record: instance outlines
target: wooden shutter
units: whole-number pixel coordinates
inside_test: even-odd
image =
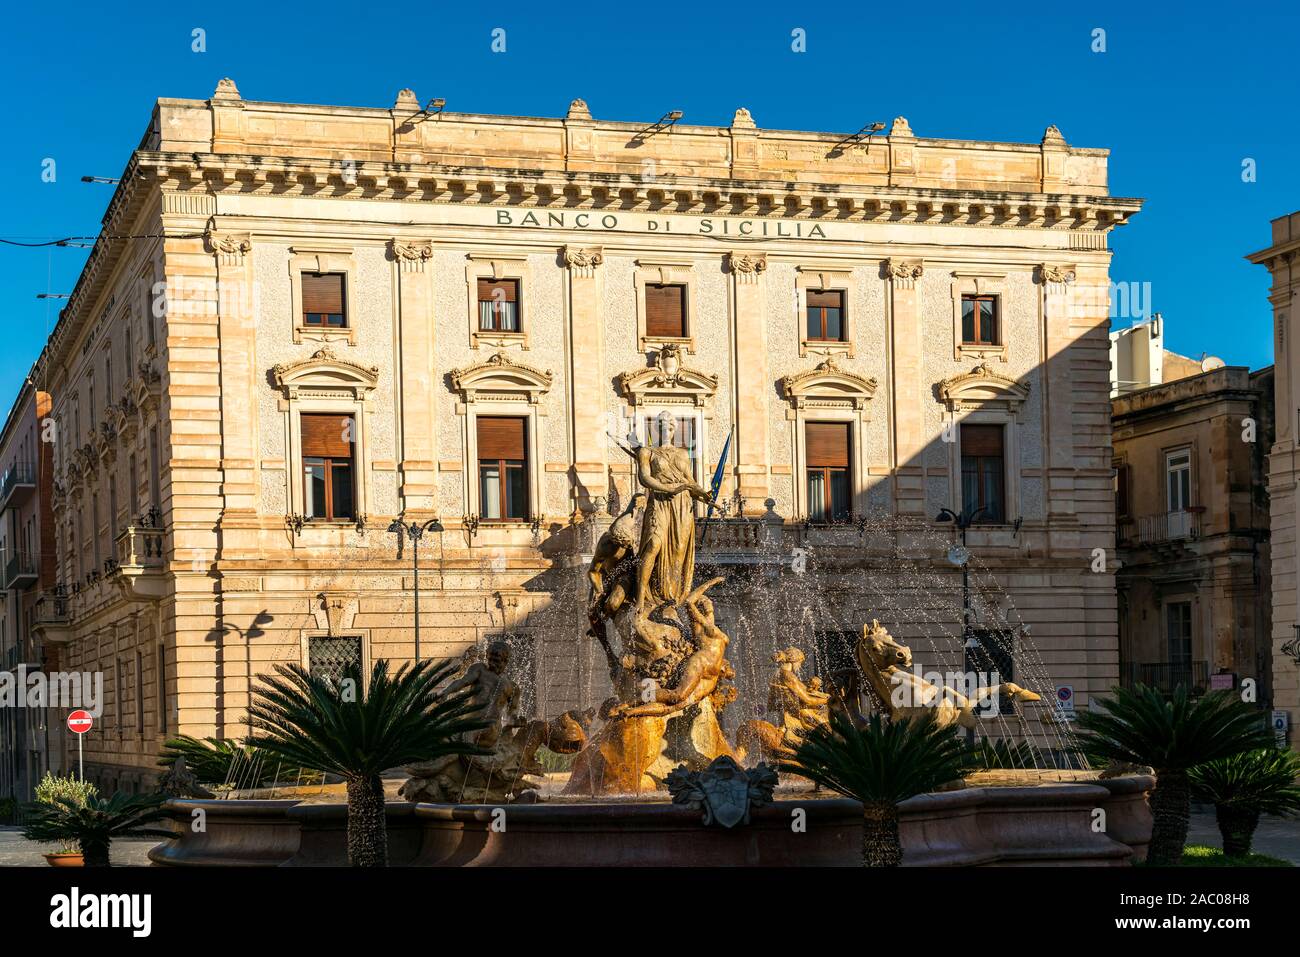
[[[347,415],[327,414],[303,414],[300,419],[301,427],[301,455],[307,457],[349,458],[352,454],[352,446],[350,440],[353,434],[352,417]]]
[[[999,425],[972,425],[961,425],[961,452],[962,456],[985,457],[1003,457],[1003,427]]]
[[[806,294],[808,308],[829,308],[842,309],[843,301],[843,291],[835,290],[830,291],[822,290],[808,290]]]
[[[521,417],[493,417],[479,416],[477,422],[478,456],[480,460],[522,460],[526,459],[525,448],[525,420]]]
[[[686,287],[682,285],[664,285],[648,284],[644,287],[646,320],[646,335],[650,337],[673,338],[682,338],[686,336],[685,308]]]
[[[807,423],[805,427],[806,451],[807,467],[812,468],[849,468],[850,450],[849,425],[845,423]]]
[[[339,273],[302,273],[301,284],[304,314],[344,314],[344,275]]]
[[[479,302],[518,302],[519,284],[517,280],[503,280],[495,281],[481,278],[477,280],[478,298]]]

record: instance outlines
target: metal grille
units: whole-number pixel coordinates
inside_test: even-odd
[[[314,676],[325,678],[337,683],[341,678],[348,665],[355,665],[360,668],[362,656],[362,639],[358,637],[335,637],[322,636],[308,638],[309,672]]]

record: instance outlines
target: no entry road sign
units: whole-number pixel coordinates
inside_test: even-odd
[[[93,719],[90,713],[84,710],[76,710],[69,715],[67,719],[67,725],[70,731],[77,734],[82,734],[90,730],[93,724]]]

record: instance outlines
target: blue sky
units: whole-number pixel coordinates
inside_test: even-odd
[[[8,10],[0,47],[6,149],[0,152],[0,171],[9,187],[0,210],[0,238],[30,241],[95,233],[113,187],[80,183],[81,175],[117,176],[142,135],[157,96],[207,98],[223,75],[233,77],[247,99],[389,107],[398,89],[410,85],[422,99],[445,96],[448,110],[561,117],[572,97],[584,97],[597,118],[651,121],[670,109],[682,109],[685,122],[727,125],[736,107],[748,106],[760,127],[852,132],[868,122],[905,115],[918,135],[1037,143],[1048,123],[1056,123],[1072,145],[1110,148],[1111,193],[1146,198],[1146,209],[1112,236],[1114,281],[1149,284],[1151,308],[1165,315],[1168,348],[1259,368],[1273,361],[1266,271],[1241,257],[1269,244],[1269,220],[1300,207],[1300,125],[1296,121],[1295,39],[1300,33],[1300,5],[1268,2],[1228,7],[1188,3],[1148,12],[1131,2],[1072,5],[1053,13],[1050,4],[766,4],[494,4],[484,11],[438,4],[366,5],[317,3],[309,8],[287,5],[104,6],[20,4]],[[56,320],[59,303],[35,300],[37,292],[71,292],[86,250],[0,248],[0,297],[5,347],[0,352],[0,412],[8,404]],[[495,28],[505,29],[506,53],[490,50]],[[794,29],[806,31],[807,52],[791,51]],[[56,182],[40,179],[46,157],[57,161]],[[1092,52],[1094,29],[1105,29],[1105,53]],[[1256,182],[1242,182],[1245,159],[1255,160]],[[204,30],[206,52],[192,51],[194,29]]]

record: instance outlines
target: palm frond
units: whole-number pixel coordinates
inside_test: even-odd
[[[1245,752],[1197,765],[1189,769],[1188,776],[1194,796],[1218,806],[1226,806],[1255,813],[1288,816],[1300,815],[1300,787],[1296,784],[1300,775],[1300,754],[1274,746]]]

